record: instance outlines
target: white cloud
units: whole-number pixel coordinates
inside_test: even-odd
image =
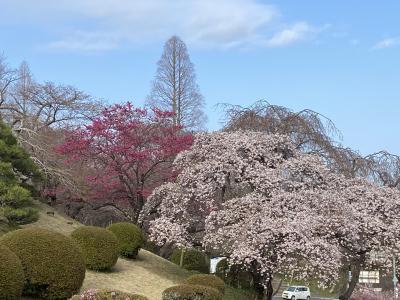
[[[18,18],[25,23],[29,22],[42,25],[46,28],[51,28],[52,34],[56,36],[55,40],[46,45],[52,49],[63,49],[77,51],[102,51],[114,49],[122,46],[163,40],[174,34],[179,35],[192,46],[225,48],[230,47],[245,47],[257,45],[263,45],[269,47],[281,47],[305,40],[311,35],[315,34],[317,30],[306,22],[299,22],[286,28],[282,23],[280,13],[276,7],[263,3],[258,0],[100,0],[38,0],[34,1],[24,0],[2,0],[3,14],[0,10],[0,19],[9,17],[14,23]],[[276,32],[276,27],[281,30]]]
[[[377,50],[393,47],[399,45],[400,45],[400,37],[390,37],[392,38],[387,38],[380,41],[374,45],[372,49]]]
[[[266,41],[266,45],[270,47],[281,47],[290,45],[306,39],[312,34],[316,33],[318,30],[305,22],[299,22],[288,28],[286,28],[274,34],[271,38]]]

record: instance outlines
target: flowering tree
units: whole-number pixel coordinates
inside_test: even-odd
[[[181,171],[175,183],[169,183],[154,190],[143,210],[142,221],[151,223],[151,236],[158,244],[173,243],[184,246],[198,245],[229,257],[231,264],[242,264],[253,276],[258,299],[271,299],[273,292],[271,283],[275,274],[291,275],[299,279],[318,278],[321,284],[328,284],[336,281],[342,261],[358,259],[362,251],[366,254],[382,249],[393,251],[396,247],[398,220],[394,215],[400,215],[399,197],[396,191],[385,188],[379,188],[360,179],[348,179],[341,175],[330,172],[318,157],[298,151],[287,137],[256,132],[198,134],[192,148],[178,155],[175,164]],[[384,216],[394,216],[390,221]],[[380,220],[373,220],[377,215]]]
[[[86,178],[91,191],[87,196],[89,200],[107,204],[113,203],[126,208],[124,211],[131,220],[135,222],[147,195],[159,184],[169,180],[175,176],[171,169],[171,163],[178,152],[189,148],[192,142],[192,136],[182,132],[180,127],[174,126],[171,121],[171,113],[154,109],[150,110],[135,108],[129,103],[122,105],[115,105],[104,110],[100,117],[96,118],[91,124],[72,131],[66,141],[55,150],[67,157],[69,163],[81,163],[90,170]]]
[[[331,189],[322,191],[320,195],[322,201],[315,204],[315,209],[319,212],[314,221],[320,224],[319,232],[326,235],[325,237],[340,246],[344,264],[351,268],[352,276],[349,286],[345,288],[340,298],[346,300],[350,298],[359,280],[360,271],[365,268],[369,268],[371,264],[386,267],[390,266],[392,256],[399,256],[400,224],[400,195],[397,189],[375,185],[363,179],[352,179],[338,182],[330,181]]]
[[[335,280],[339,271],[340,253],[337,247],[330,245],[322,235],[313,234],[317,227],[309,207],[299,205],[298,194],[309,192],[318,202],[318,191],[328,186],[326,179],[329,172],[315,156],[303,154],[295,149],[287,137],[254,132],[242,132],[218,133],[197,135],[192,150],[181,153],[175,161],[176,167],[181,170],[176,183],[170,183],[157,188],[149,198],[142,215],[144,223],[148,214],[153,211],[158,211],[159,217],[151,221],[151,236],[158,244],[175,243],[186,246],[191,245],[200,245],[229,257],[231,263],[243,265],[252,274],[259,299],[272,298],[272,280],[275,273],[292,274],[298,278],[317,277],[324,284]],[[205,231],[200,240],[193,230]]]

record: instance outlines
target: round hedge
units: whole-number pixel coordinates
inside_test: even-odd
[[[71,298],[71,300],[90,300],[94,299],[99,300],[112,300],[110,299],[119,300],[148,300],[148,298],[144,296],[136,294],[131,294],[123,292],[117,290],[103,289],[90,289],[79,295],[76,295]]]
[[[199,285],[177,285],[179,286],[174,286],[167,289],[163,292],[162,296],[162,300],[222,300],[223,296],[219,291],[211,287],[207,287]]]
[[[17,256],[10,250],[5,246],[0,244],[0,298],[7,300],[20,299],[22,292],[24,284],[24,274],[21,262]]]
[[[125,257],[130,258],[136,258],[139,250],[143,247],[145,240],[144,236],[140,228],[132,223],[125,222],[115,223],[106,228],[114,233],[118,239],[120,244],[120,254]]]
[[[36,228],[28,228],[10,232],[1,237],[0,242],[6,246],[17,255],[21,262],[25,276],[23,295],[38,297],[41,299],[65,299],[70,297],[78,291],[82,285],[85,275],[85,263],[81,252],[77,245],[69,238],[61,234],[53,232],[48,230]]]
[[[210,265],[209,259],[207,257],[204,253],[195,249],[184,249],[184,252],[183,263],[182,267],[188,270],[193,270],[198,271],[204,273],[209,273]],[[181,249],[176,248],[173,252],[170,257],[170,261],[178,265],[180,265],[181,253],[182,249]]]
[[[119,243],[117,237],[111,232],[103,228],[91,226],[82,226],[72,232],[71,237],[77,242],[81,249],[88,269],[99,271],[108,270],[116,264],[119,254]]]
[[[225,290],[225,284],[223,280],[218,277],[214,275],[206,274],[197,274],[189,277],[185,280],[185,283],[192,285],[198,285],[215,288],[216,289],[221,293],[224,294]]]

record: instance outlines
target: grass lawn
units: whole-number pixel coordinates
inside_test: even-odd
[[[160,300],[162,291],[171,286],[182,283],[185,278],[194,273],[183,269],[176,265],[146,250],[141,250],[136,260],[129,260],[120,258],[114,268],[109,272],[101,272],[87,271],[82,290],[93,288],[106,288],[115,289],[131,293],[136,293],[146,296],[151,300]],[[63,214],[55,212],[53,216],[46,213],[49,211],[55,211],[52,208],[42,203],[35,202],[40,211],[40,219],[36,222],[21,227],[39,227],[59,232],[63,234],[68,235],[75,229],[82,225],[78,222],[70,218]],[[228,287],[227,288],[224,300],[247,300],[253,298],[245,291]]]

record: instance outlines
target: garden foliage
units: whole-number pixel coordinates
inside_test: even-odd
[[[120,246],[117,237],[112,232],[100,227],[88,226],[83,226],[73,231],[71,236],[78,244],[83,254],[87,268],[93,270],[101,271],[108,270],[114,266],[118,259]]]
[[[116,235],[119,241],[120,247],[120,255],[129,258],[136,258],[139,251],[143,246],[145,242],[144,236],[141,230],[137,225],[131,223],[123,222],[118,223],[114,223],[106,228]]]
[[[41,299],[65,299],[70,297],[79,291],[85,276],[85,263],[81,252],[77,245],[69,238],[61,234],[53,232],[48,230],[36,228],[27,228],[9,232],[0,238],[0,242],[10,249],[20,260],[23,267],[25,280],[23,294],[27,296],[37,297]]]
[[[24,284],[24,274],[21,262],[19,258],[10,250],[4,245],[0,244],[0,298],[6,300],[11,300],[18,299],[21,297]]]
[[[192,270],[197,271],[203,273],[209,273],[210,266],[210,262],[207,256],[202,252],[198,250],[194,249],[184,249],[183,258],[183,262],[182,267],[188,270]],[[175,248],[170,257],[170,261],[178,265],[180,265],[182,250],[182,248]]]
[[[223,296],[217,289],[211,287],[207,287],[200,285],[177,285],[179,286],[174,286],[167,289],[163,292],[162,296],[162,300],[222,300]]]
[[[20,224],[24,224],[36,221],[38,218],[38,211],[32,207],[31,189],[33,192],[32,182],[40,178],[38,170],[29,156],[18,143],[16,138],[14,137],[10,128],[0,120],[0,208],[0,215],[3,215],[11,223],[16,225]]]

